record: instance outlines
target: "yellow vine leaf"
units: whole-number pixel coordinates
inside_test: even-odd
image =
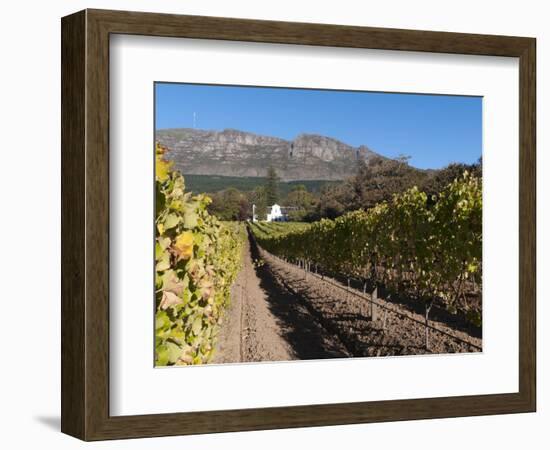
[[[155,163],[155,167],[156,177],[157,181],[162,182],[166,181],[169,177],[169,176],[173,163],[165,160],[162,155],[165,153],[165,149],[157,143],[155,159],[156,165]]]
[[[187,260],[191,258],[193,253],[193,235],[191,231],[186,231],[181,234],[177,237],[175,242],[174,247],[179,259]]]
[[[157,226],[157,228],[159,235],[162,235],[164,232],[165,231],[164,226],[162,223],[158,223]]]
[[[165,153],[166,149],[163,145],[158,142],[156,142],[156,146],[155,151],[156,149],[156,155],[161,155]]]

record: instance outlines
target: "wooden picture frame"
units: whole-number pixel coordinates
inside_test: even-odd
[[[535,411],[536,405],[536,209],[535,194],[536,186],[535,59],[536,39],[528,38],[344,26],[99,10],[86,10],[62,18],[62,410],[62,432],[86,440],[114,439],[360,423],[527,412]],[[515,393],[298,406],[133,416],[109,416],[109,38],[110,34],[122,34],[223,40],[478,55],[518,57],[520,74],[519,207],[519,391]]]

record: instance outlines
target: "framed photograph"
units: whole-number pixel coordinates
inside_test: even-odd
[[[62,18],[62,431],[83,441],[527,412],[536,411],[535,163],[535,38],[530,38],[97,10],[87,10]]]

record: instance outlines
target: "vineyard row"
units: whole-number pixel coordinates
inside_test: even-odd
[[[164,149],[157,145],[156,164],[156,234],[155,243],[156,275],[155,279],[156,303],[155,342],[155,362],[156,366],[200,364],[208,362],[212,357],[223,314],[230,301],[231,286],[241,268],[241,255],[246,233],[243,224],[221,222],[206,210],[211,199],[203,195],[193,196],[185,190],[184,178],[179,172],[171,170],[171,164],[163,159]]]
[[[465,172],[463,176],[453,181],[436,197],[429,198],[425,193],[413,188],[401,194],[395,195],[391,201],[382,203],[366,211],[361,210],[352,212],[333,220],[325,219],[307,226],[289,226],[286,233],[270,224],[253,224],[251,228],[259,244],[270,253],[306,266],[318,266],[329,272],[359,278],[385,288],[390,292],[407,295],[425,305],[426,319],[435,300],[442,301],[450,312],[465,311],[469,321],[477,326],[481,326],[481,302],[472,304],[467,301],[467,294],[481,293],[482,259],[482,197],[481,180]]]

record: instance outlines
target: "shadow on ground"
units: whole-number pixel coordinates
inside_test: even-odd
[[[265,262],[263,252],[257,245],[253,237],[249,235],[251,258],[262,263],[256,266],[256,274],[260,281],[260,285],[266,294],[266,300],[282,331],[281,335],[294,348],[296,356],[301,359],[309,359],[414,355],[429,353],[446,353],[463,352],[462,345],[437,334],[430,338],[430,349],[425,349],[423,324],[408,323],[404,326],[402,317],[389,314],[386,322],[386,315],[379,312],[380,316],[374,323],[371,316],[360,301],[346,298],[331,301],[331,293],[327,291],[319,280],[314,288],[311,280],[300,280],[286,272],[273,267],[271,261]]]
[[[58,416],[38,416],[34,417],[35,421],[55,431],[60,431],[61,429],[61,418]]]
[[[313,359],[340,358],[351,356],[342,343],[336,336],[327,332],[315,319],[305,305],[301,302],[299,298],[287,290],[278,283],[266,265],[258,265],[255,269],[257,275],[260,280],[260,287],[265,291],[269,308],[277,320],[282,332],[282,336],[292,348],[297,358],[302,360]],[[249,235],[251,258],[255,261],[261,260],[258,248],[253,238]]]

